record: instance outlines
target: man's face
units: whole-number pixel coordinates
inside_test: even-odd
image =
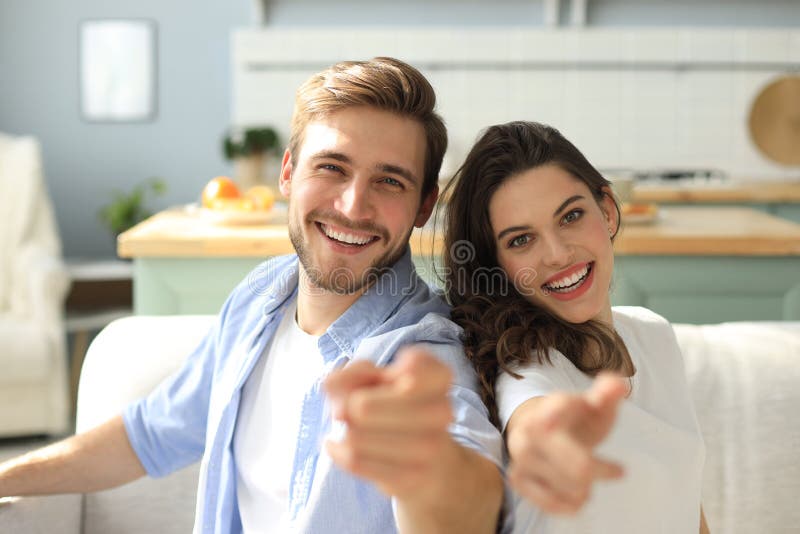
[[[289,235],[308,280],[319,289],[339,293],[354,293],[364,288],[380,270],[393,265],[403,254],[413,227],[423,225],[429,217],[437,195],[436,189],[421,201],[426,146],[424,129],[419,122],[384,111],[364,106],[347,108],[309,123],[305,128],[303,140],[293,166],[288,151],[284,156],[280,182],[281,191],[289,200]]]

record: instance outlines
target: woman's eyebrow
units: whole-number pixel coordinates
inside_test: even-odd
[[[580,200],[585,198],[581,195],[573,195],[561,204],[555,211],[553,215],[555,217],[561,212],[570,204],[575,201]]]
[[[510,227],[503,230],[498,234],[496,239],[498,240],[502,239],[502,237],[510,233],[511,233],[524,230],[529,230],[531,226],[512,226],[514,227]]]

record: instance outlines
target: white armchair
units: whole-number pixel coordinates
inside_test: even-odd
[[[31,434],[59,434],[68,430],[69,404],[63,321],[63,307],[69,280],[61,258],[60,243],[42,171],[41,156],[38,141],[29,137],[16,137],[0,134],[0,212],[4,222],[0,237],[0,370],[0,437]]]

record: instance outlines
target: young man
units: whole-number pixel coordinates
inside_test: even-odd
[[[369,61],[340,63],[310,78],[297,92],[290,142],[283,159],[280,188],[289,201],[289,234],[298,256],[275,258],[254,271],[230,294],[214,327],[179,372],[121,415],[86,433],[0,467],[0,496],[100,490],[147,475],[162,476],[202,458],[194,532],[492,532],[497,524],[504,486],[498,469],[503,445],[475,391],[476,383],[461,350],[456,327],[448,319],[446,306],[415,274],[407,244],[412,228],[426,223],[438,195],[436,182],[446,144],[446,130],[434,109],[435,96],[429,82],[411,66],[387,57]]]

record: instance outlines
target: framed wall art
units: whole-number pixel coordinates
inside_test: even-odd
[[[150,121],[155,118],[157,106],[157,33],[155,21],[143,19],[115,19],[111,20],[88,20],[81,22],[79,27],[80,89],[80,108],[83,119],[90,122],[135,122]]]

